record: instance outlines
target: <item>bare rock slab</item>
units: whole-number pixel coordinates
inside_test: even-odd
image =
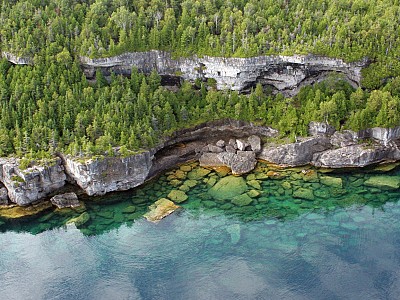
[[[148,221],[156,223],[159,222],[159,221],[172,213],[180,207],[173,202],[165,198],[162,198],[158,200],[153,204],[148,207],[150,211],[145,214],[144,216]]]
[[[53,205],[58,206],[56,207],[60,209],[65,208],[70,208],[79,207],[80,205],[78,198],[76,194],[72,192],[71,192],[69,193],[68,193],[57,195],[51,198],[50,201],[51,201]]]

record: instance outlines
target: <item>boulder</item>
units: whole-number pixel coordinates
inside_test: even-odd
[[[3,188],[0,188],[0,205],[7,205],[9,200],[8,193],[7,189],[5,187],[1,187]]]
[[[294,198],[298,198],[302,199],[309,200],[313,201],[315,198],[312,190],[310,189],[303,188],[299,188],[293,192],[293,196]]]
[[[238,206],[244,206],[248,205],[253,201],[251,197],[248,194],[244,193],[246,194],[239,195],[232,198],[231,202],[234,204]]]
[[[236,154],[225,152],[219,154],[219,158],[224,164],[225,165],[231,168],[233,174],[235,175],[239,175],[247,173],[251,171],[255,168],[257,161],[253,152],[244,151],[248,153],[249,154],[244,154],[243,152],[239,151],[237,152],[242,152],[237,154]]]
[[[311,136],[326,135],[330,136],[331,135],[335,133],[336,129],[332,126],[327,123],[323,122],[310,122],[309,125],[308,131]]]
[[[371,164],[393,159],[394,160],[399,159],[400,155],[396,149],[383,146],[379,144],[375,144],[373,145],[354,145],[325,151],[321,153],[315,154],[312,160],[312,164],[318,167],[334,168],[355,167],[363,167]]]
[[[200,156],[199,160],[200,166],[207,167],[212,167],[225,166],[225,164],[220,160],[220,156],[216,153],[204,153]]]
[[[261,186],[259,182],[256,180],[249,180],[251,181],[247,181],[247,184],[252,187],[258,190],[261,190]]]
[[[236,244],[240,241],[241,235],[241,229],[240,224],[231,224],[233,225],[229,225],[226,230],[230,235],[231,239],[231,243],[235,245]]]
[[[236,151],[238,148],[238,146],[235,139],[230,139],[229,142],[230,147],[231,145]]]
[[[208,175],[211,171],[207,169],[201,168],[195,168],[187,174],[187,178],[188,178],[192,180],[197,180],[202,178]]]
[[[364,182],[364,185],[371,187],[373,187],[383,189],[398,189],[400,186],[400,177],[398,176],[389,176],[383,175],[385,176],[375,176],[371,177]]]
[[[236,149],[232,146],[231,145],[227,145],[225,148],[225,151],[229,153],[234,153],[234,154],[236,153]]]
[[[83,213],[77,217],[71,219],[66,222],[67,225],[72,224],[76,224],[74,225],[78,228],[82,226],[90,220],[90,216],[89,213],[85,212]]]
[[[223,140],[219,140],[216,144],[216,146],[221,148],[225,147],[225,141]]]
[[[331,148],[331,146],[329,138],[322,136],[306,138],[299,142],[289,144],[281,145],[275,145],[264,147],[262,151],[259,155],[259,158],[279,165],[296,166],[308,164],[312,161],[315,154],[325,151]]]
[[[248,188],[245,180],[241,177],[236,177],[231,175],[226,177],[221,178],[208,192],[213,198],[220,200],[230,200],[234,197],[242,194],[246,192]]]
[[[358,142],[358,136],[356,132],[348,130],[345,130],[341,132],[336,132],[332,135],[331,140],[330,139],[332,145],[338,147],[344,147],[357,144]]]
[[[167,197],[173,201],[177,203],[180,203],[185,201],[189,198],[188,197],[185,192],[184,192],[180,190],[171,190]]]
[[[208,145],[208,151],[212,153],[220,153],[224,151],[225,150],[220,147],[213,145]]]
[[[338,188],[342,188],[343,186],[342,178],[340,178],[329,176],[321,176],[320,178],[320,182],[325,185],[328,186]]]
[[[261,141],[260,137],[256,136],[257,135],[253,135],[249,137],[247,141],[251,148],[251,150],[257,153],[261,151]]]
[[[244,140],[238,139],[237,138],[236,142],[238,149],[238,150],[245,151],[247,146],[249,146],[249,144],[247,144]]]
[[[59,209],[66,208],[72,208],[80,206],[80,204],[77,195],[73,192],[69,192],[71,193],[66,193],[54,196],[49,200],[51,201],[53,205],[57,206]]]
[[[180,207],[173,202],[167,199],[163,198],[162,198],[158,200],[153,204],[149,206],[149,212],[147,212],[144,216],[148,221],[156,223],[162,219],[169,215],[179,208]]]

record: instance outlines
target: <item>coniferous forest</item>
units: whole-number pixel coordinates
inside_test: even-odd
[[[0,5],[0,49],[20,57],[30,57],[34,64],[22,66],[13,65],[4,59],[0,61],[0,156],[16,155],[31,158],[46,158],[58,151],[66,153],[88,155],[110,153],[113,146],[121,146],[121,153],[153,146],[163,137],[178,129],[211,120],[224,118],[241,119],[277,128],[282,136],[306,135],[309,121],[327,121],[338,129],[350,129],[357,130],[375,126],[390,127],[400,125],[400,5],[398,0],[310,0],[249,0],[209,0],[205,1],[173,0],[130,1],[124,0],[33,0],[27,1],[3,0]],[[363,70],[361,87],[356,90],[338,76],[333,76],[324,82],[303,88],[295,97],[286,98],[279,94],[275,95],[258,85],[247,95],[231,91],[217,91],[211,83],[199,82],[193,84],[185,82],[174,92],[161,86],[161,78],[155,71],[147,77],[133,68],[131,78],[111,75],[111,82],[107,81],[100,71],[96,73],[96,82],[88,82],[79,65],[79,57],[109,57],[129,51],[144,51],[158,49],[171,52],[174,57],[197,55],[245,57],[279,54],[314,54],[354,61],[366,58],[372,63]]]

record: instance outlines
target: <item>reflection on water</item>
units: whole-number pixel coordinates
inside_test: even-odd
[[[256,171],[240,180],[233,179],[223,170],[209,172],[192,165],[171,171],[138,190],[88,200],[84,210],[50,211],[24,221],[4,221],[0,238],[0,275],[2,299],[397,299],[400,292],[400,211],[397,170],[382,174],[365,172],[341,174],[315,172],[307,169],[279,170],[260,164]],[[170,194],[172,190],[184,191],[189,198],[180,204],[183,208],[155,225],[142,218],[149,204]],[[81,215],[85,210],[91,218],[78,229],[74,226],[62,226],[70,219]],[[233,189],[239,195],[232,195]]]

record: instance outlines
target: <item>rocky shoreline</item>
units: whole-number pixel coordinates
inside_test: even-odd
[[[71,183],[89,196],[102,195],[110,192],[127,190],[141,185],[153,177],[184,162],[198,159],[203,167],[228,167],[237,175],[244,174],[253,170],[258,160],[262,160],[284,167],[293,167],[307,165],[326,168],[358,168],[370,165],[400,160],[398,141],[400,137],[400,127],[390,129],[374,128],[356,132],[348,131],[338,132],[326,123],[310,123],[310,137],[300,138],[295,143],[279,144],[272,142],[279,133],[272,128],[259,126],[249,123],[231,120],[220,120],[199,125],[194,128],[178,131],[155,148],[125,157],[107,157],[88,159],[60,154],[50,165],[35,165],[24,170],[20,168],[18,158],[0,158],[1,204],[6,205],[10,202],[22,206],[32,204],[60,193],[67,184]]]

